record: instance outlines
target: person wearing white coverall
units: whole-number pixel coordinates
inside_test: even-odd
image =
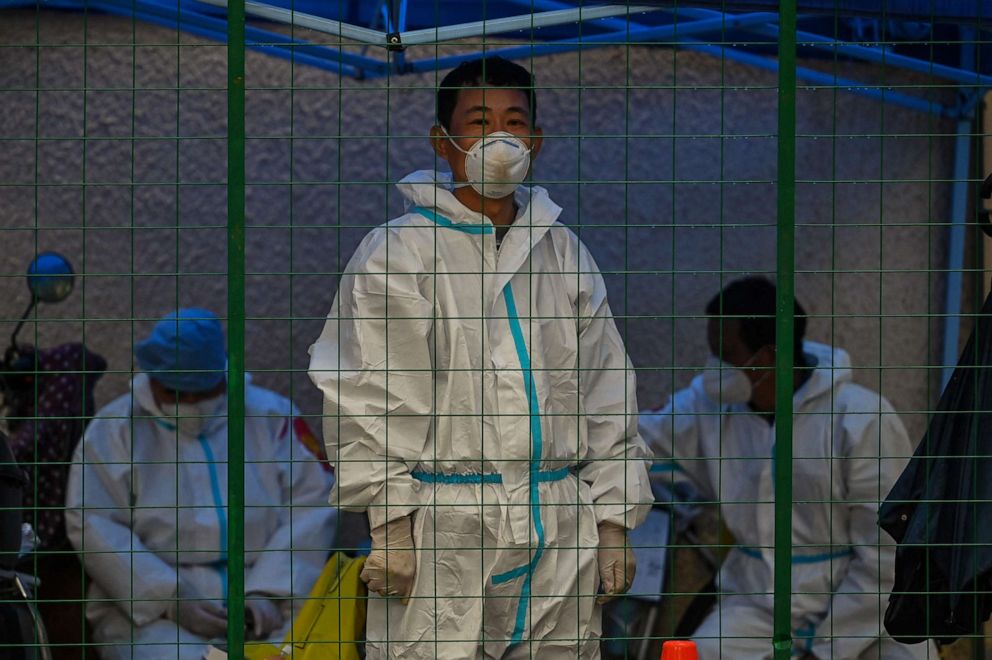
[[[821,660],[927,658],[937,656],[933,647],[900,645],[884,633],[882,620],[894,575],[894,541],[876,526],[877,509],[914,451],[898,415],[884,397],[853,382],[850,359],[845,351],[804,340],[805,313],[796,301],[793,441],[792,592],[793,655]],[[730,550],[717,577],[719,603],[694,633],[701,660],[772,658],[773,601],[775,390],[775,285],[762,278],[752,277],[730,283],[706,308],[711,356],[707,369],[685,389],[675,393],[661,410],[641,412],[640,432],[675,481],[689,481],[703,499],[720,503],[722,518],[738,544]]]
[[[136,359],[144,371],[133,378],[130,391],[96,413],[76,451],[70,473],[66,515],[68,537],[82,556],[90,582],[87,611],[102,658],[168,659],[202,659],[209,640],[226,637],[228,451],[224,338],[218,319],[206,309],[182,309],[160,320],[149,337],[135,347]],[[307,431],[294,405],[286,398],[247,383],[246,392],[245,445],[245,548],[246,638],[281,641],[292,622],[294,598],[306,597],[324,566],[332,541],[336,511],[325,505],[332,481],[329,473],[300,441]]]
[[[409,212],[369,233],[349,262],[323,332],[311,349],[310,376],[325,396],[325,437],[338,479],[331,501],[347,510],[368,511],[374,545],[363,575],[375,597],[368,602],[368,658],[598,658],[602,599],[628,589],[635,568],[625,533],[644,519],[652,500],[646,466],[646,450],[637,435],[634,374],[608,306],[604,282],[590,254],[573,232],[557,221],[562,211],[543,188],[519,186],[540,146],[539,131],[533,128],[533,81],[525,68],[491,57],[462,65],[441,82],[434,147],[451,166],[454,177],[429,171],[415,172],[398,184]]]

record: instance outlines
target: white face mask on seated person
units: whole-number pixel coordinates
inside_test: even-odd
[[[772,369],[766,369],[756,382],[752,383],[745,370],[750,366],[757,353],[742,367],[738,367],[712,355],[708,358],[703,373],[703,386],[706,393],[712,400],[721,404],[744,404],[749,403],[752,397],[754,388],[773,373]]]
[[[217,396],[194,403],[179,403],[174,406],[176,418],[175,423],[180,434],[191,437],[198,437],[213,418],[226,413],[226,393]]]
[[[167,423],[175,426],[181,436],[195,438],[199,437],[207,427],[213,425],[219,417],[226,414],[227,396],[223,391],[216,395],[193,403],[175,401],[178,395],[174,392],[164,395],[161,391],[157,397],[153,390],[161,385],[153,385],[152,379],[146,374],[142,373],[135,376],[133,387],[135,395],[144,408]]]
[[[512,195],[529,173],[531,162],[531,151],[521,139],[511,133],[503,131],[491,133],[477,140],[468,150],[462,149],[442,127],[452,145],[459,151],[465,154],[465,171],[468,182],[454,183],[456,187],[470,186],[481,195],[493,199],[499,199]]]

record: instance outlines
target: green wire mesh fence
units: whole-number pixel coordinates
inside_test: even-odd
[[[0,194],[4,295],[0,332],[11,335],[31,297],[21,278],[35,255],[55,250],[74,264],[75,288],[64,302],[34,306],[5,361],[4,425],[27,481],[8,475],[24,502],[0,501],[0,514],[30,523],[39,537],[16,565],[22,584],[4,592],[3,607],[31,603],[44,626],[14,625],[1,643],[16,657],[202,657],[209,644],[236,657],[472,656],[542,656],[659,657],[664,639],[695,638],[703,657],[985,657],[981,626],[954,644],[899,644],[883,633],[896,543],[876,525],[876,513],[938,411],[938,401],[988,290],[978,185],[987,173],[982,24],[976,20],[853,14],[837,7],[809,16],[787,1],[765,13],[709,3],[603,8],[536,2],[478,4],[479,17],[517,20],[474,26],[458,3],[421,3],[433,29],[405,29],[415,3],[371,3],[362,29],[248,2],[221,6],[96,3],[64,8],[0,2]],[[472,189],[438,185],[427,175],[496,129],[520,136],[534,162],[529,181],[549,194],[518,193],[516,207],[483,202],[517,220],[506,234],[463,204]],[[486,109],[446,119],[437,94],[446,73],[461,61],[499,53],[534,73],[533,97],[507,114],[499,84],[471,88]],[[366,594],[354,559],[380,547],[369,529],[411,515],[417,577],[410,602]],[[211,330],[205,309],[221,318],[226,344],[223,366],[192,365],[163,349],[160,377],[135,351],[163,316],[179,308],[198,308],[190,322]],[[639,568],[630,593],[601,607],[595,602],[610,544],[602,523],[633,527],[629,537]],[[223,398],[177,387],[168,374],[191,369],[194,376],[226,376]],[[366,3],[332,3],[340,17]],[[329,504],[332,465],[342,491]]]

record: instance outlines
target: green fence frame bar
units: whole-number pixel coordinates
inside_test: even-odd
[[[227,187],[228,205],[227,231],[228,269],[227,280],[228,296],[228,545],[226,550],[228,565],[228,652],[230,658],[239,659],[244,657],[244,439],[245,417],[245,82],[245,0],[232,0],[228,5],[228,35],[227,54],[228,76],[228,116],[227,135],[228,157]]]
[[[796,58],[796,0],[782,0],[779,10],[780,24],[778,39],[779,54],[777,164],[777,247],[776,262],[777,284],[776,335],[776,392],[774,466],[775,561],[774,572],[774,616],[773,643],[775,660],[788,660],[792,652],[791,607],[791,582],[793,472],[792,468],[793,446],[793,396],[795,228]]]

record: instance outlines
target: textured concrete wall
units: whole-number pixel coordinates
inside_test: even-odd
[[[98,394],[103,402],[125,390],[132,365],[130,346],[155,317],[178,305],[204,305],[223,313],[225,302],[225,136],[224,46],[112,16],[5,10],[0,25],[0,48],[0,204],[3,220],[1,331],[7,331],[27,300],[19,275],[36,249],[57,249],[70,256],[84,277],[70,303],[40,310],[44,322],[26,328],[44,345],[80,337],[109,358],[113,370]],[[775,75],[700,54],[645,47],[597,50],[538,59],[533,64],[540,86],[540,122],[550,135],[536,170],[607,272],[612,304],[640,375],[641,404],[656,405],[706,357],[700,311],[725,275],[774,269],[776,84]],[[403,204],[390,184],[411,170],[435,165],[424,135],[432,122],[434,74],[363,83],[251,52],[248,59],[248,314],[248,366],[260,383],[291,393],[307,413],[319,415],[319,398],[305,377],[306,353],[330,305],[339,271],[367,228],[398,214]],[[935,394],[924,365],[935,363],[940,327],[925,316],[942,308],[942,278],[927,271],[943,267],[944,232],[930,224],[947,220],[952,125],[921,114],[827,89],[799,94],[797,294],[813,315],[810,337],[849,349],[860,381],[879,388],[903,411],[924,410]],[[927,82],[900,72],[844,62],[839,76],[913,85]],[[923,416],[906,414],[912,433],[921,433]]]

